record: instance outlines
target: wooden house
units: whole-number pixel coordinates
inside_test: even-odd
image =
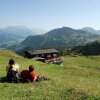
[[[50,58],[58,57],[59,55],[59,51],[55,49],[42,49],[38,50],[33,50],[25,51],[25,57],[30,58],[39,57],[47,59]]]

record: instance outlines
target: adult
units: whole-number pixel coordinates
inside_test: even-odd
[[[15,61],[12,59],[10,59],[7,67],[6,66],[6,70],[8,73],[9,69],[11,69],[17,72],[19,71],[19,67],[16,63],[15,65]]]
[[[8,82],[12,82],[10,83],[14,82],[18,82],[18,76],[19,66],[16,65],[14,60],[12,59],[10,59],[9,62],[8,66],[6,68],[7,73],[6,77],[6,81]]]

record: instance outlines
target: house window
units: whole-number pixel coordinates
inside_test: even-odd
[[[53,57],[57,57],[57,54],[53,54]]]
[[[44,56],[42,53],[42,58]]]
[[[50,58],[52,56],[49,54],[48,53],[47,58]]]

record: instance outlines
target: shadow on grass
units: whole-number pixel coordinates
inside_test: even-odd
[[[6,81],[6,77],[0,77],[0,83],[5,83]]]
[[[6,77],[0,77],[0,83],[22,83],[18,80],[13,80],[15,81],[11,80],[13,81],[8,81]]]
[[[0,83],[31,83],[29,81],[25,82],[27,81],[22,81],[22,79],[18,79],[11,82],[12,81],[8,82],[10,81],[7,81],[6,77],[0,77]],[[49,78],[38,78],[38,80],[36,82],[49,81],[51,79]]]

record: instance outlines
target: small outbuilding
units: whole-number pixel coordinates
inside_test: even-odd
[[[51,58],[58,57],[59,55],[59,51],[55,49],[40,49],[38,50],[31,50],[25,51],[25,57],[29,58],[33,58],[38,57],[46,59]]]

